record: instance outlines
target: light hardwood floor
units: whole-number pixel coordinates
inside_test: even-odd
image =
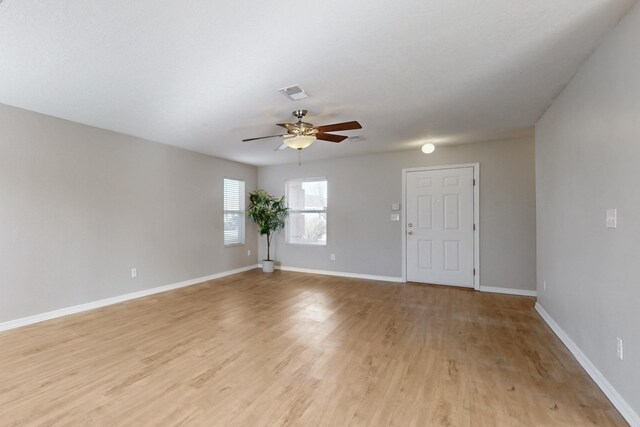
[[[0,334],[0,425],[69,425],[88,426],[195,425],[274,426],[278,425],[367,426],[534,426],[627,425],[615,409],[533,310],[534,299],[482,293],[443,287],[385,283],[285,272],[268,275],[255,270],[206,283],[46,322]]]

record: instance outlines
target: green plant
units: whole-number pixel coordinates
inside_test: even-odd
[[[277,198],[269,194],[263,190],[258,190],[249,194],[249,199],[250,203],[247,214],[250,219],[257,224],[260,235],[266,235],[267,245],[267,261],[270,261],[270,246],[273,233],[283,228],[285,224],[285,220],[288,215],[288,209],[285,204],[285,197]]]

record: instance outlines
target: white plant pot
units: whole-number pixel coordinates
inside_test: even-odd
[[[275,265],[274,261],[270,261],[264,260],[262,262],[262,266],[263,272],[268,273],[272,273],[274,270]]]

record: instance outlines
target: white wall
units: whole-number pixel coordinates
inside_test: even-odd
[[[539,302],[636,412],[640,412],[640,282],[638,275],[640,252],[640,5],[637,4],[604,41],[536,125],[537,222],[538,226],[537,268]],[[618,208],[618,229],[605,228],[605,212],[607,208]],[[616,336],[624,338],[625,358],[622,362],[616,358]],[[548,282],[547,290],[543,291],[543,279]]]
[[[528,290],[535,290],[535,207],[534,142],[532,138],[446,146],[440,146],[432,155],[425,155],[419,150],[341,158],[323,161],[303,162],[300,167],[296,164],[261,167],[259,171],[259,186],[276,195],[284,194],[285,181],[294,178],[327,176],[328,180],[328,245],[322,247],[294,246],[285,244],[282,232],[275,243],[275,257],[283,266],[385,276],[400,277],[402,273],[402,237],[401,222],[390,222],[391,204],[402,202],[402,168],[480,162],[481,166],[480,210],[481,242],[480,248],[481,270],[481,285]],[[330,253],[336,253],[336,261],[329,261]]]
[[[257,168],[195,153],[6,106],[0,104],[0,322],[6,321],[110,297],[205,276],[256,263],[257,236],[254,225],[248,225],[246,246],[224,249],[222,229],[222,199],[223,177],[245,179],[247,191],[257,188]],[[131,279],[131,267],[138,268],[138,279]],[[252,257],[247,257],[247,249],[252,249]]]

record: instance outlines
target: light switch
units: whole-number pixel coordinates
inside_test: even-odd
[[[393,203],[391,206],[391,210],[394,211],[399,211],[400,209],[400,205],[397,203]]]
[[[399,214],[391,214],[391,221],[392,221],[396,222],[400,220]]]
[[[607,209],[606,212],[606,227],[609,228],[617,228],[617,209]]]

